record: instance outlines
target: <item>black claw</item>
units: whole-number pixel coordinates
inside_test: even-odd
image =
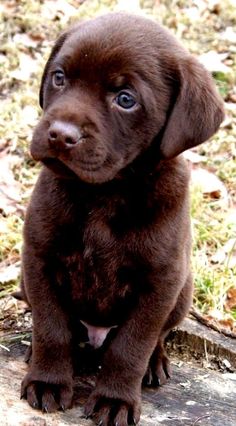
[[[102,426],[103,425],[103,421],[101,420],[98,424],[97,426]],[[116,424],[116,426],[117,426],[117,425]]]
[[[88,419],[92,417],[93,415],[93,410],[91,410],[91,411],[85,414],[85,419]]]
[[[167,368],[164,367],[163,369],[167,379],[169,379],[171,377],[169,373],[168,372]]]
[[[148,387],[151,386],[152,382],[152,376],[149,372],[144,378],[143,381],[143,385]]]
[[[38,403],[35,401],[34,403],[33,401],[32,407],[35,409],[39,408],[38,407]]]
[[[48,413],[48,406],[46,405],[44,405],[42,409],[42,411]]]

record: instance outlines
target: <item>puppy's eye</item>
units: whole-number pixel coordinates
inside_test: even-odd
[[[63,71],[59,70],[57,72],[56,70],[52,77],[52,81],[54,86],[58,87],[66,85],[65,84],[65,75]]]
[[[136,104],[136,100],[134,98],[130,93],[123,91],[124,92],[120,92],[118,96],[115,98],[115,102],[121,107],[124,109],[129,109],[131,108]]]

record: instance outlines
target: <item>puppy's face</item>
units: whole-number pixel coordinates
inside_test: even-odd
[[[170,158],[189,147],[202,142],[216,130],[223,116],[221,103],[208,76],[201,82],[201,74],[206,73],[175,40],[168,32],[149,20],[124,14],[109,14],[91,21],[78,25],[60,37],[53,50],[45,69],[41,85],[40,98],[44,114],[34,133],[31,149],[34,158],[40,160],[62,176],[76,175],[81,179],[90,183],[101,183],[112,179],[152,144],[158,144],[160,156]],[[199,129],[199,123],[195,124],[197,130],[193,132],[194,111],[199,108],[200,91],[206,93],[204,103],[208,103],[207,89],[211,94],[210,108],[211,116],[206,125],[207,131]],[[191,73],[193,75],[192,90],[198,93],[196,99],[183,88]],[[191,105],[188,105],[188,97],[191,97]],[[171,128],[176,126],[176,131]]]

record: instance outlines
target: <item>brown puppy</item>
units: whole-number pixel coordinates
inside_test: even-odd
[[[104,16],[75,26],[59,38],[45,67],[40,93],[40,101],[44,114],[35,130],[31,147],[32,156],[44,164],[33,194],[26,218],[24,232],[23,271],[22,291],[32,310],[34,324],[31,366],[22,384],[22,394],[31,406],[49,411],[71,407],[73,392],[73,345],[82,321],[94,346],[100,346],[110,329],[114,327],[110,344],[104,356],[101,374],[85,408],[86,415],[93,416],[99,424],[124,426],[140,420],[141,381],[154,385],[164,382],[169,375],[168,360],[163,347],[163,341],[169,330],[185,316],[191,303],[192,281],[189,267],[190,241],[188,194],[189,173],[183,160],[178,154],[205,141],[217,130],[223,118],[222,102],[207,71],[182,47],[168,31],[148,19],[119,13]]]

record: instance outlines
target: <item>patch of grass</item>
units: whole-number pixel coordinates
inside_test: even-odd
[[[6,217],[1,217],[0,226],[0,262],[4,260],[9,259],[9,263],[16,259],[18,259],[20,254],[22,241],[22,233],[23,219],[18,214],[13,214]]]
[[[206,314],[208,311],[218,312],[223,318],[226,313],[224,306],[227,292],[230,288],[235,286],[236,266],[230,267],[230,258],[233,253],[227,253],[223,261],[215,263],[213,256],[220,250],[222,250],[224,246],[232,237],[236,237],[236,223],[233,217],[226,220],[227,210],[219,206],[220,201],[213,201],[209,198],[205,198],[200,190],[196,187],[192,187],[191,191],[192,207],[193,237],[193,246],[192,267],[194,275],[195,285],[194,302],[198,309]],[[234,313],[227,314],[235,317]]]

